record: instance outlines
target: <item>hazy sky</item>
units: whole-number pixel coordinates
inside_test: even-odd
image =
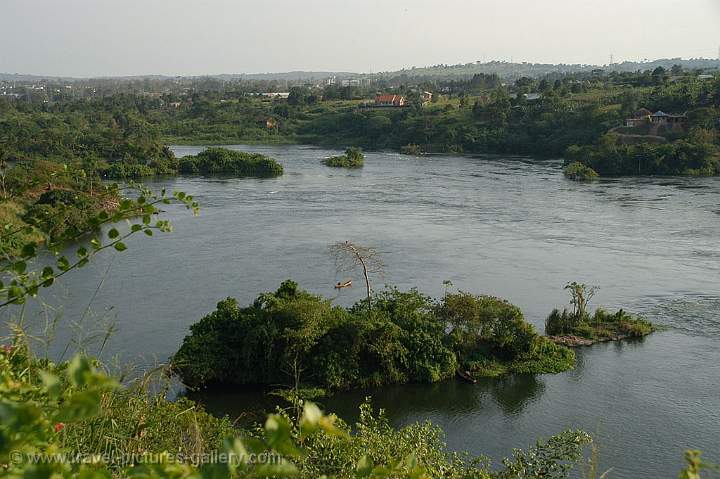
[[[318,70],[373,72],[442,63],[450,64],[493,59],[523,61],[607,64],[611,52],[616,61],[666,57],[717,57],[720,44],[720,0],[365,0],[359,1],[327,0],[0,0],[0,72],[79,76],[156,74],[181,75]]]

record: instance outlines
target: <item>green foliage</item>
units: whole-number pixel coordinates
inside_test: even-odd
[[[360,148],[354,147],[347,149],[344,155],[336,156],[324,159],[323,164],[330,167],[355,168],[362,168],[364,165],[364,156]]]
[[[600,176],[669,175],[710,176],[720,174],[720,156],[716,145],[701,138],[682,139],[671,143],[661,143],[657,144],[646,142],[634,144],[623,143],[618,135],[606,135],[594,145],[568,148],[566,152],[567,169],[582,170],[582,166],[572,166],[578,163],[597,172]]]
[[[687,466],[678,476],[678,479],[702,479],[702,477],[710,477],[702,474],[704,470],[715,473],[720,473],[720,466],[707,462],[703,460],[701,451],[693,450],[688,450],[685,455]]]
[[[546,443],[538,442],[535,447],[527,451],[518,450],[514,451],[513,459],[503,460],[506,470],[497,475],[498,479],[511,478],[515,479],[534,478],[563,478],[567,477],[574,464],[582,457],[583,446],[589,445],[592,441],[589,435],[581,431],[567,431],[562,434],[552,438]]]
[[[438,317],[453,328],[450,334],[455,349],[460,358],[471,358],[478,354],[488,354],[494,357],[511,360],[523,352],[527,352],[536,333],[531,325],[524,321],[523,315],[519,308],[502,299],[488,296],[475,296],[468,293],[461,292],[453,294],[446,294],[438,309]]]
[[[571,291],[571,303],[573,307],[573,311],[554,309],[546,319],[545,326],[546,335],[554,336],[571,335],[593,340],[605,340],[623,337],[639,338],[647,335],[655,331],[655,327],[652,323],[637,316],[628,313],[622,309],[614,313],[610,313],[601,308],[597,309],[592,316],[587,311],[587,304],[597,288],[595,287],[590,288],[583,284],[572,282],[567,285],[565,289]]]
[[[187,174],[222,174],[240,177],[275,177],[283,174],[283,167],[273,159],[260,154],[255,154],[215,147],[209,148],[195,156],[187,156],[180,159],[179,172]]]
[[[573,368],[575,364],[575,354],[571,349],[557,344],[545,337],[539,336],[535,336],[530,345],[529,350],[518,355],[513,361],[510,366],[510,370],[514,373],[536,374],[541,373],[559,373]]]
[[[377,295],[371,307],[363,301],[348,309],[330,305],[330,301],[300,290],[295,282],[285,281],[276,292],[261,294],[251,306],[242,309],[232,297],[220,302],[216,310],[191,327],[191,331],[172,360],[173,368],[188,386],[199,387],[226,384],[313,384],[332,390],[410,382],[436,382],[453,376],[459,364],[467,369],[495,362],[494,371],[516,369],[533,372],[556,372],[572,368],[574,358],[571,350],[542,341],[517,307],[497,298],[472,296],[464,293],[449,295],[439,304],[415,290],[405,292],[390,288]]]
[[[77,196],[67,193],[52,195],[51,199],[64,198],[56,204],[57,217],[52,209],[42,209],[46,213],[34,219],[34,227],[24,223],[16,227],[11,223],[6,223],[0,236],[0,244],[7,248],[4,252],[5,258],[0,263],[0,308],[13,304],[22,304],[30,297],[37,297],[40,289],[52,286],[57,279],[74,270],[84,267],[97,254],[108,249],[123,251],[127,248],[125,243],[126,239],[139,233],[152,236],[154,231],[171,232],[171,224],[166,220],[154,218],[161,212],[159,206],[176,202],[197,213],[198,205],[191,196],[179,191],[169,196],[164,190],[158,195],[140,186],[131,184],[125,189],[136,197],[121,199],[116,185],[110,189],[118,200],[112,209],[92,209],[80,220],[69,222],[68,208],[77,208]],[[43,244],[54,256],[53,261],[41,270],[28,269],[28,264],[38,256],[38,242],[33,238],[21,245],[16,243],[17,238],[23,239],[28,231],[32,232],[34,228],[40,231],[51,230]],[[74,257],[62,255],[63,247],[82,239],[87,239],[87,235],[95,235],[87,244],[76,248]],[[102,227],[127,220],[127,227],[122,233],[116,228],[108,229],[106,242],[101,234]],[[60,217],[66,224],[58,232],[54,226]],[[52,208],[52,204],[34,205],[44,208]],[[72,207],[67,207],[64,201],[72,202]]]
[[[18,254],[24,245],[31,242],[38,244],[44,241],[56,241],[64,235],[89,230],[91,218],[104,209],[113,210],[120,199],[117,188],[110,185],[97,185],[98,179],[77,166],[36,160],[21,162],[5,170],[5,191],[6,197],[0,205],[0,224],[4,229],[4,233],[0,234],[0,252],[12,255]]]
[[[593,169],[581,163],[581,162],[576,161],[571,163],[564,168],[563,172],[566,178],[577,181],[591,181],[595,179],[599,176]]]

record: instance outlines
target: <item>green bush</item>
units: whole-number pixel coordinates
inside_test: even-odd
[[[576,161],[576,162],[571,163],[564,168],[563,172],[566,178],[577,181],[590,181],[598,178],[598,173],[590,167]]]
[[[354,168],[362,168],[364,165],[364,156],[361,149],[352,147],[346,150],[345,154],[324,159],[322,163],[329,167]]]

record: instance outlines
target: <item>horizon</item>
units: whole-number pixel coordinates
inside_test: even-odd
[[[52,79],[91,80],[158,77],[171,78],[210,78],[224,76],[252,76],[298,74],[304,73],[313,74],[319,74],[376,75],[401,72],[417,69],[426,69],[440,66],[447,67],[452,67],[470,65],[488,65],[497,63],[511,65],[532,65],[565,66],[599,67],[606,68],[631,63],[640,65],[666,61],[714,61],[720,63],[720,58],[690,57],[659,57],[659,58],[636,60],[622,60],[604,64],[590,63],[572,63],[564,62],[554,63],[519,61],[510,62],[509,60],[497,59],[491,59],[484,62],[476,61],[461,62],[452,64],[448,63],[442,63],[430,65],[414,66],[407,66],[392,70],[374,72],[352,71],[343,71],[335,69],[321,70],[285,70],[269,71],[235,72],[205,73],[190,75],[175,75],[163,73],[145,73],[122,75],[111,75],[103,74],[92,76],[82,76],[62,75],[50,73],[0,71],[0,75],[36,77],[42,79]]]
[[[391,72],[422,66],[463,64],[493,60],[514,63],[608,65],[612,55],[615,63],[642,61],[649,58],[718,58],[720,6],[712,0],[689,0],[680,5],[670,0],[639,0],[629,6],[620,0],[561,0],[545,5],[526,0],[482,0],[450,0],[441,5],[432,0],[371,0],[362,5],[340,5],[329,0],[279,1],[269,6],[247,6],[228,0],[195,1],[129,0],[120,5],[108,0],[71,0],[61,3],[50,0],[38,0],[31,5],[21,0],[7,0],[0,23],[0,70],[24,75],[81,78],[152,76],[199,76],[255,74],[303,71],[363,73]],[[387,21],[376,21],[377,12],[382,12]]]

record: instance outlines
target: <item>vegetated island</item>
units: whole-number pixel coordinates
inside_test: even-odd
[[[583,182],[592,181],[598,178],[599,176],[595,170],[579,161],[574,161],[565,165],[563,172],[566,178],[576,181]]]
[[[196,155],[186,156],[179,159],[178,172],[184,174],[218,174],[231,175],[237,177],[248,177],[269,178],[283,175],[283,166],[273,159],[261,154],[244,152],[217,147],[211,147]]]
[[[187,386],[194,388],[222,385],[310,385],[334,390],[412,382],[434,382],[453,377],[459,371],[485,376],[496,376],[510,372],[527,373],[555,373],[574,368],[575,355],[571,350],[537,334],[533,326],[525,321],[519,308],[500,298],[462,293],[448,294],[438,302],[414,290],[406,291],[390,288],[375,297],[370,305],[364,300],[347,309],[332,305],[330,300],[306,292],[291,281],[286,281],[273,293],[263,293],[248,307],[240,307],[235,299],[229,298],[219,303],[216,310],[190,327],[191,332],[172,359],[172,368]]]
[[[343,155],[335,156],[327,158],[322,161],[324,165],[331,167],[346,168],[355,169],[364,167],[364,155],[361,149],[356,147],[352,147],[347,149]]]
[[[595,294],[598,288],[575,282],[570,282],[565,287],[571,294],[572,311],[554,309],[546,319],[545,332],[551,340],[557,343],[571,347],[580,346],[587,346],[600,342],[617,341],[634,338],[640,338],[648,335],[657,330],[655,325],[646,320],[621,309],[613,314],[599,307],[591,316],[587,309],[589,302]]]

